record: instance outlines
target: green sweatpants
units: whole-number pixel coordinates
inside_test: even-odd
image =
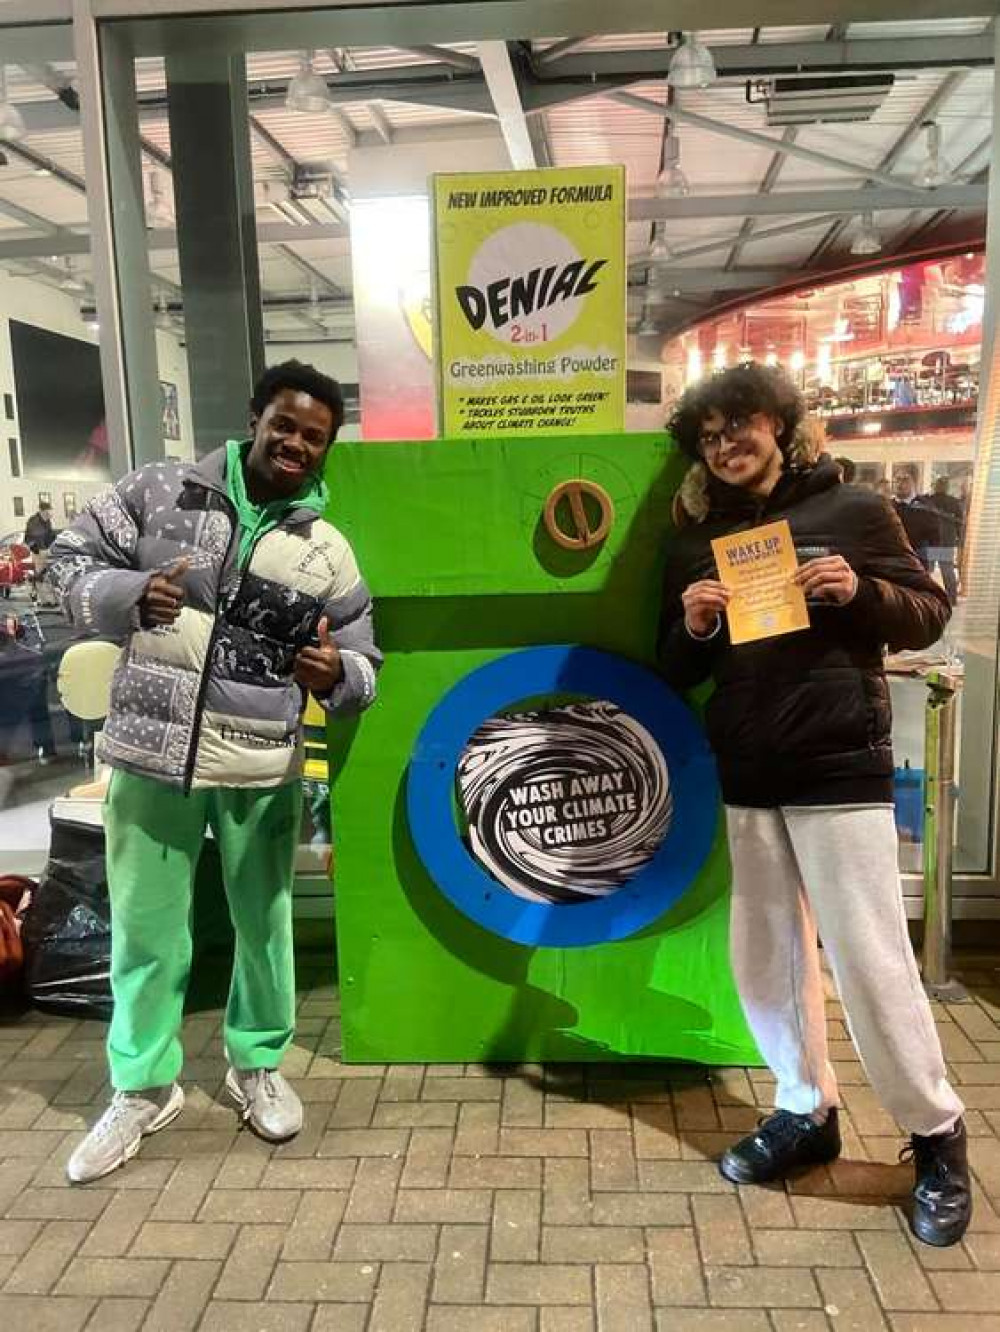
[[[104,811],[112,929],[111,983],[114,1002],[108,1045],[112,1085],[118,1090],[138,1090],[170,1084],[180,1073],[183,1058],[180,1036],[184,1000],[192,956],[191,919],[194,874],[208,826],[218,844],[230,914],[235,929],[235,957],[224,1027],[228,1060],[239,1069],[276,1068],[293,1037],[295,1002],[292,901],[294,857],[298,841],[302,801],[300,782],[267,789],[204,788],[185,793],[152,779],[114,771]]]

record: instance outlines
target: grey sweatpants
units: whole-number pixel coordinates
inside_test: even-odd
[[[891,806],[827,806],[772,809],[726,808],[733,876],[730,955],[743,1009],[759,1048],[777,1080],[776,1107],[807,1115],[839,1104],[836,1079],[828,1057],[823,989],[817,946],[818,931],[845,1010],[847,1024],[870,1083],[882,1103],[907,1132],[925,1135],[946,1131],[964,1110],[948,1081],[939,1040],[908,937],[899,877],[895,826]]]

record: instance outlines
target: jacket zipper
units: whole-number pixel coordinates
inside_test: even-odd
[[[186,763],[183,789],[185,794],[190,794],[197,758],[197,749],[204,709],[204,699],[211,672],[212,653],[217,636],[222,602],[221,579],[216,602],[216,612],[207,648],[196,702],[192,734]],[[222,566],[224,572],[235,540],[239,541],[239,515],[228,495],[222,496],[232,513],[234,524],[227,547]],[[253,556],[264,534],[255,530],[245,563],[240,570],[234,596],[238,596]]]
[[[222,596],[222,580],[232,551],[234,540],[238,540],[239,530],[239,520],[237,511],[228,496],[219,491],[212,491],[221,497],[230,511],[233,522],[223,561],[217,590],[214,621],[206,649],[195,707],[188,753],[186,761],[182,788],[185,795],[189,794],[192,786],[204,708],[204,701],[210,676],[213,651],[218,631]]]

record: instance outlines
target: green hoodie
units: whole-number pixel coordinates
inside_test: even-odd
[[[321,477],[313,476],[306,481],[297,495],[272,501],[262,506],[255,505],[247,494],[244,471],[245,458],[250,446],[248,441],[229,440],[226,444],[226,484],[229,497],[237,510],[239,530],[238,565],[242,570],[247,566],[256,543],[269,531],[277,527],[290,511],[297,508],[308,508],[322,515],[328,502],[328,490]]]

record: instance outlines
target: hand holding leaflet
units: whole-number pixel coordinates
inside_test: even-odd
[[[721,583],[732,593],[726,611],[731,643],[738,644],[774,637],[808,628],[810,620],[802,587],[795,581],[798,565],[790,528],[786,519],[713,540],[712,545]]]

